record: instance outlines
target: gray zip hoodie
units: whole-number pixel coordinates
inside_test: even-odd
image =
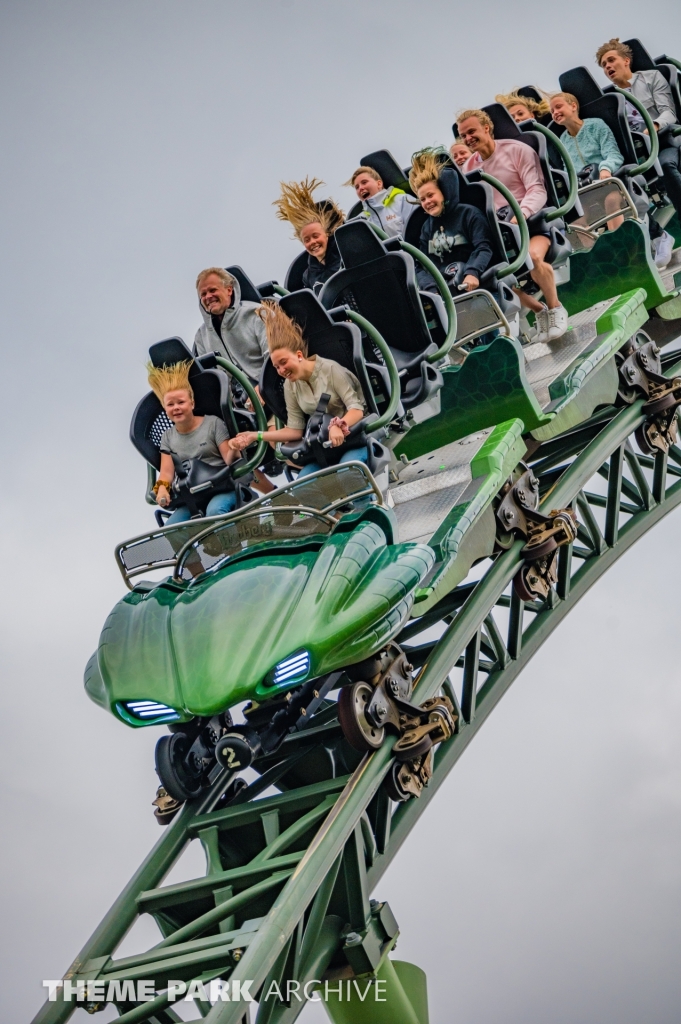
[[[390,236],[403,235],[408,221],[418,204],[413,201],[409,202],[406,194],[403,190],[396,188],[383,190],[366,200],[362,201],[363,210],[357,219],[364,218],[380,227]]]
[[[248,301],[242,301],[239,282],[235,280],[232,306],[225,311],[222,320],[220,335],[215,332],[210,314],[200,305],[203,323],[196,333],[194,344],[194,354],[198,356],[214,352],[234,363],[254,382],[258,383],[264,362],[269,353],[265,325],[256,313],[259,304]]]

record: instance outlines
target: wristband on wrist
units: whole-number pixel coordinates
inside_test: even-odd
[[[158,494],[158,490],[162,487],[165,487],[169,492],[171,487],[171,482],[162,479],[158,479],[153,486],[152,490],[154,494]]]
[[[263,431],[258,431],[257,434],[257,441],[259,442],[263,440]]]

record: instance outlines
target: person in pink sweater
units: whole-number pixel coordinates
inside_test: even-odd
[[[458,117],[458,132],[461,139],[472,151],[473,155],[467,160],[462,169],[464,173],[480,169],[501,181],[515,197],[526,219],[547,206],[547,194],[539,158],[530,145],[511,139],[494,140],[492,120],[483,110],[466,110]],[[531,233],[529,254],[533,264],[532,278],[542,291],[545,304],[518,289],[521,304],[535,312],[537,327],[536,342],[555,341],[566,333],[568,325],[568,314],[558,297],[553,267],[544,260],[552,241],[547,234]],[[516,221],[500,192],[494,192],[494,200],[500,219]]]

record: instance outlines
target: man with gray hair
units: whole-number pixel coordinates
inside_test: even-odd
[[[232,362],[246,374],[255,386],[258,382],[263,365],[269,353],[265,327],[257,312],[260,307],[257,303],[242,300],[238,281],[224,269],[217,267],[204,269],[198,276],[196,285],[203,322],[196,334],[194,344],[194,354],[198,356],[213,352]]]

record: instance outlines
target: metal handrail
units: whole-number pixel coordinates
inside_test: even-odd
[[[569,194],[564,204],[555,210],[546,214],[546,220],[550,222],[564,216],[574,207],[578,192],[578,181],[574,166],[570,157],[559,137],[539,122],[533,121],[531,130],[536,131],[545,136],[558,150],[568,173],[569,183]]]
[[[390,379],[390,395],[387,408],[382,415],[365,429],[365,433],[374,433],[392,421],[398,406],[401,395],[401,388],[398,370],[389,347],[380,333],[367,319],[346,306],[345,311],[348,319],[362,329],[371,339],[379,350],[386,364]]]
[[[262,403],[247,376],[232,363],[220,356],[216,356],[216,362],[239,382],[246,392],[253,406],[259,430],[263,431],[267,430],[267,421]],[[261,440],[257,445],[254,455],[242,466],[237,468],[232,475],[234,479],[240,478],[262,463],[267,449],[267,441]]]
[[[652,168],[659,155],[659,143],[658,134],[653,121],[649,113],[645,107],[633,94],[614,85],[611,90],[624,96],[626,100],[640,112],[646,124],[651,144],[651,150],[648,158],[641,163],[624,171],[630,177],[639,174],[643,174]]]

